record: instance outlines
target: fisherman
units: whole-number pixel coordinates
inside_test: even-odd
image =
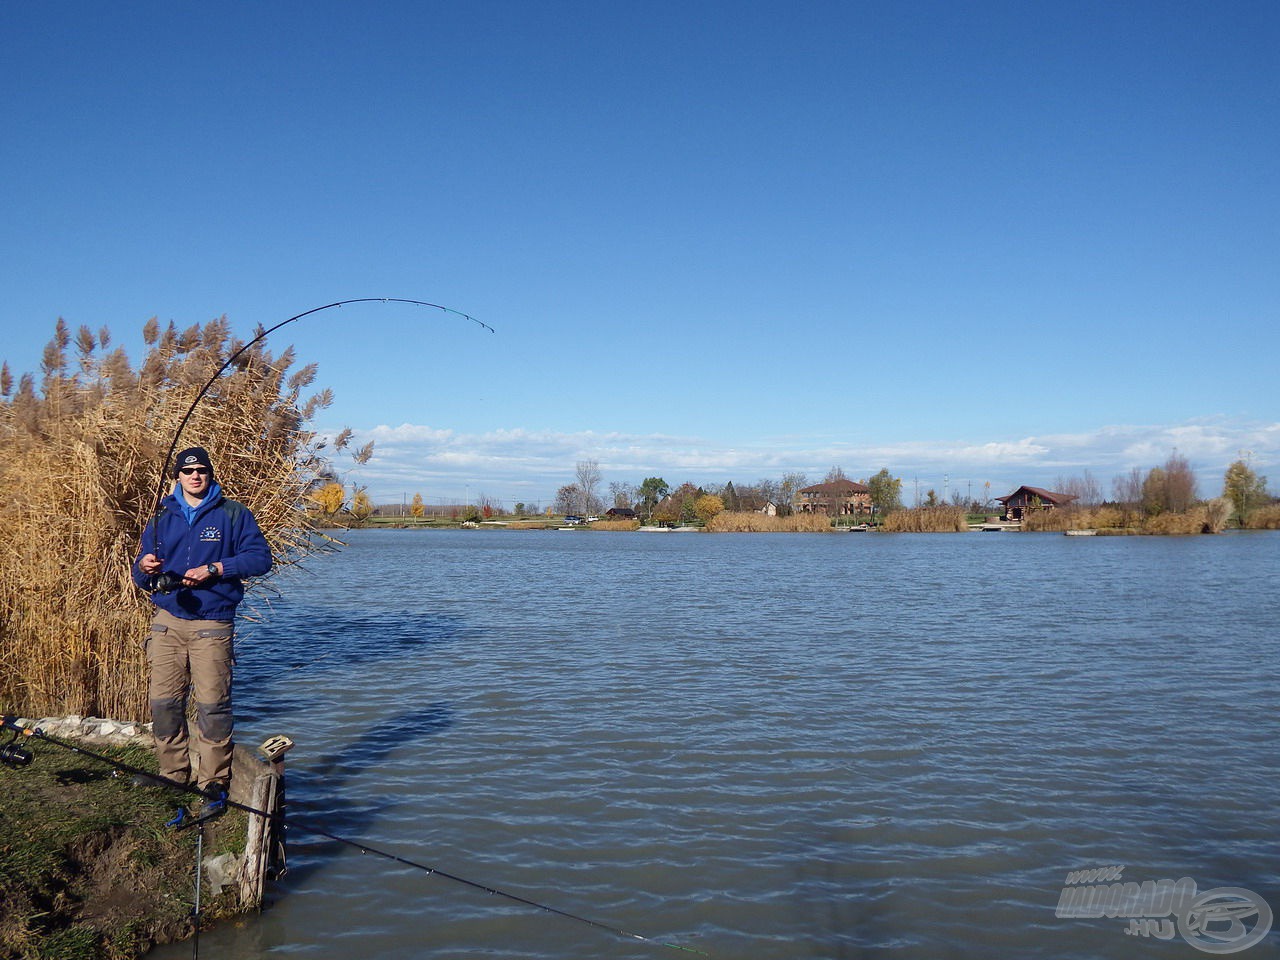
[[[235,611],[244,594],[243,578],[265,575],[272,567],[271,551],[250,510],[224,496],[205,448],[193,447],[178,453],[174,464],[175,489],[162,502],[160,511],[143,532],[140,554],[133,566],[134,583],[147,590],[156,609],[146,647],[150,670],[149,699],[159,776],[184,784],[192,783],[211,801],[225,797],[232,773],[233,723],[231,694]],[[195,742],[196,770],[193,778],[185,710],[189,691],[195,702],[196,720]]]

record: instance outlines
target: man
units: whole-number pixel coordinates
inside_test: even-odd
[[[271,551],[250,510],[223,495],[206,450],[194,446],[178,454],[173,471],[178,484],[162,502],[160,514],[144,529],[140,553],[133,567],[134,582],[149,592],[156,609],[146,647],[150,670],[149,696],[159,775],[181,783],[192,782],[210,799],[226,792],[231,778],[233,721],[231,694],[235,611],[244,594],[243,578],[265,575],[272,567]],[[195,699],[197,726],[195,734],[196,770],[192,778],[186,714],[188,690]]]

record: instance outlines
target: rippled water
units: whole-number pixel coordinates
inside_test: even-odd
[[[240,740],[251,744],[280,731],[298,740],[289,765],[290,810],[350,839],[616,927],[725,958],[1200,957],[1189,944],[1126,936],[1124,919],[1060,919],[1054,912],[1068,871],[1123,863],[1127,880],[1193,877],[1201,887],[1246,887],[1280,910],[1276,662],[1280,534],[1184,538],[1074,538],[1050,535],[724,535],[458,531],[352,533],[348,549],[285,581],[270,622],[242,631],[238,681]],[[202,957],[655,958],[678,953],[521,905],[291,830],[290,872],[262,917],[202,936]],[[1280,956],[1276,933],[1243,957]],[[156,951],[156,958],[189,956],[189,945]]]

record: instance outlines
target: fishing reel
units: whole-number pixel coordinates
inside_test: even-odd
[[[151,577],[151,584],[152,592],[167,594],[175,592],[187,585],[182,575],[171,571],[164,571]]]
[[[12,722],[13,718],[5,717],[3,727],[13,730],[10,740],[0,746],[0,765],[16,768],[27,766],[33,761],[34,757],[32,751],[17,742],[19,733],[27,733]]]

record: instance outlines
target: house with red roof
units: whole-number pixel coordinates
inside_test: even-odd
[[[858,514],[869,514],[871,510],[870,490],[866,485],[846,479],[838,479],[833,481],[808,486],[797,491],[793,500],[793,509],[798,513],[823,513],[833,517]]]

